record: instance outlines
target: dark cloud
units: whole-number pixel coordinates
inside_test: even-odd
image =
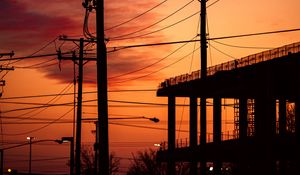
[[[44,1],[35,0],[29,1],[21,1],[3,0],[0,9],[0,18],[5,20],[0,20],[0,30],[1,32],[0,39],[7,38],[6,42],[0,42],[0,47],[11,49],[29,54],[28,50],[32,51],[36,48],[41,47],[41,43],[52,40],[56,36],[63,34],[82,34],[83,13],[83,9],[78,1],[70,3],[62,0]],[[146,66],[154,62],[162,56],[161,52],[169,48],[168,45],[155,50],[151,48],[135,49],[125,50],[114,53],[108,54],[108,76],[110,77],[128,73]],[[113,26],[129,19],[158,4],[159,2],[155,0],[151,1],[143,1],[127,0],[114,2],[106,0],[105,5],[106,9],[105,14],[105,28]],[[152,12],[126,24],[112,30],[106,31],[106,35],[110,37],[122,35],[141,29],[156,22],[159,16],[158,12]],[[45,68],[41,70],[46,77],[59,80],[66,83],[70,82],[73,78],[73,64],[69,61],[61,61],[61,71],[57,65]],[[160,42],[164,40],[164,36],[160,34],[128,41],[110,41],[107,46],[118,45],[126,45],[139,43]],[[90,63],[84,66],[84,75],[85,83],[95,85],[96,81],[96,63]],[[159,64],[135,73],[120,77],[116,79],[109,80],[111,86],[114,86],[114,82],[122,81],[145,75],[151,72],[162,65]],[[95,15],[91,13],[90,24],[90,30],[94,31]],[[140,79],[150,81],[154,80],[157,74]],[[152,30],[160,26],[154,26],[148,30]],[[64,52],[71,48],[65,47]],[[73,13],[70,9],[74,9]],[[116,86],[121,86],[121,83]]]
[[[17,53],[23,52],[28,53],[28,50],[32,50],[36,48],[40,47],[40,44],[57,36],[65,32],[69,32],[75,30],[81,26],[70,18],[60,16],[60,17],[33,12],[30,11],[30,9],[35,7],[29,7],[24,3],[18,1],[6,0],[2,0],[0,8],[0,29],[1,33],[0,38],[1,41],[0,46],[2,49],[13,50]]]

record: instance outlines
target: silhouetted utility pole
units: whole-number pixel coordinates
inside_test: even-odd
[[[108,108],[107,85],[107,54],[105,41],[104,34],[104,0],[96,0],[96,19],[97,41],[97,75],[98,109],[98,125],[99,129],[98,130],[99,142],[98,146],[99,156],[98,167],[99,165],[99,173],[102,175],[109,175],[109,153],[108,130]]]
[[[0,53],[0,58],[4,56],[8,56],[12,57],[14,54],[13,50],[12,52],[6,53]]]
[[[15,69],[12,67],[3,67],[1,64],[0,67],[0,72],[5,71],[10,71]],[[0,53],[0,58],[2,58],[4,56],[8,56],[12,57],[14,54],[13,50],[12,52],[8,53]],[[3,86],[5,86],[5,80],[0,80],[0,87]],[[2,92],[0,92],[0,98],[2,96]]]
[[[201,79],[206,79],[207,73],[207,47],[206,28],[206,4],[207,0],[201,0],[201,15],[200,13],[201,21],[200,35],[201,53]],[[206,129],[207,131],[206,122],[206,98],[204,97],[203,96],[200,100],[200,144],[202,145],[206,144]],[[206,173],[206,160],[203,160],[202,158],[201,165],[201,171],[200,169],[201,175],[207,174]]]
[[[2,148],[0,151],[1,156],[0,159],[1,163],[0,170],[0,175],[3,175],[4,167],[4,161],[3,163],[4,159],[4,155],[3,154],[4,152]]]
[[[3,175],[4,171],[4,154],[3,156],[4,152],[3,149],[0,149],[0,155],[1,153],[0,162],[1,160],[0,169],[0,175]],[[4,70],[8,71],[13,70],[15,69],[12,67],[2,67],[2,65],[0,65],[0,72],[4,71]],[[4,56],[8,56],[12,57],[14,54],[13,50],[12,52],[8,53],[0,53],[0,58],[2,58]],[[5,86],[5,80],[0,80],[0,87],[3,86]],[[0,97],[2,96],[2,92],[0,92]]]
[[[82,114],[82,94],[83,74],[83,60],[94,60],[96,59],[88,58],[83,58],[84,46],[84,42],[90,42],[88,41],[87,41],[82,38],[78,39],[74,39],[60,38],[60,40],[69,41],[76,42],[74,41],[79,41],[79,58],[76,57],[75,52],[72,57],[65,57],[67,56],[62,57],[60,53],[58,56],[58,59],[63,60],[73,60],[75,63],[77,59],[78,61],[78,87],[77,106],[77,111],[76,130],[76,141],[75,160],[75,169],[76,169],[75,173],[78,175],[82,174],[81,173],[81,134]]]
[[[77,112],[76,131],[76,143],[75,160],[76,174],[81,174],[81,158],[80,160],[81,154],[81,129],[82,111],[82,92],[83,74],[83,38],[80,38],[80,47],[79,56],[78,67],[79,65],[78,74],[78,86],[77,107]]]

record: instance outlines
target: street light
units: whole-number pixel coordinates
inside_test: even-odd
[[[31,174],[31,145],[35,143],[48,142],[53,142],[53,141],[60,144],[67,142],[69,142],[71,143],[70,147],[71,145],[70,153],[71,151],[70,157],[71,161],[70,166],[70,174],[72,174],[71,168],[71,166],[73,171],[74,167],[74,141],[73,137],[62,137],[61,140],[55,139],[57,140],[49,139],[41,140],[31,141],[35,138],[33,137],[27,137],[27,141],[28,140],[30,141],[28,143],[24,143],[17,145],[4,148],[0,149],[1,156],[0,159],[3,160],[4,160],[4,155],[3,155],[5,150],[9,150],[15,148],[22,147],[29,144],[30,146],[30,152],[29,169],[29,174]],[[1,166],[0,174],[2,175],[3,173],[4,161],[1,161],[1,163],[0,168]],[[72,164],[73,162],[73,166]]]
[[[34,137],[29,137],[28,135],[27,140],[29,140],[29,174],[31,174],[31,167],[32,153],[32,139],[33,141]]]
[[[147,119],[155,123],[158,123],[160,120],[158,118],[154,117],[153,118],[142,116],[139,116],[135,117],[111,117],[107,119],[112,120],[121,120],[136,119]],[[96,121],[99,119],[97,118],[84,118],[81,120],[86,121]]]
[[[62,137],[61,140],[56,140],[56,142],[60,144],[70,142],[70,175],[73,175],[74,173],[73,169],[74,171],[74,137]]]
[[[82,121],[91,122],[95,122],[96,128],[95,142],[94,146],[95,156],[95,172],[93,173],[97,174],[98,172],[97,173],[98,167],[97,169],[98,163],[97,164],[98,160],[98,145],[99,143],[98,128],[99,130],[98,125],[98,118],[82,118]],[[155,123],[158,123],[160,120],[158,118],[154,117],[153,118],[142,116],[137,116],[135,117],[111,117],[107,119],[112,120],[121,120],[138,119],[146,119],[151,121]]]

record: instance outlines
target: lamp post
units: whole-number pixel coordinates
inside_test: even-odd
[[[29,173],[27,174],[31,174],[31,164],[32,148],[32,144],[44,142],[55,142],[61,144],[66,142],[70,142],[71,143],[70,147],[71,145],[70,153],[71,151],[70,157],[71,161],[70,168],[70,174],[72,175],[71,166],[73,171],[74,167],[74,141],[73,137],[62,137],[61,140],[55,139],[57,140],[49,139],[41,140],[31,141],[35,138],[33,137],[27,137],[27,140],[29,140],[29,142],[13,146],[0,149],[1,155],[1,167],[5,166],[4,165],[4,152],[5,150],[9,150],[15,148],[22,147],[29,144],[30,145],[29,162]],[[2,172],[0,172],[0,175],[4,174],[3,173],[3,169],[2,167]],[[73,166],[72,164],[73,162]]]
[[[73,175],[74,173],[74,137],[62,137],[61,140],[56,141],[59,143],[71,142],[70,143],[70,175]]]
[[[97,129],[98,129],[98,118],[83,118],[82,121],[90,122],[94,122],[96,126],[96,128],[95,135],[96,133],[95,140],[94,148],[95,156],[95,174],[98,174],[97,169],[98,171],[97,165],[98,167],[98,158],[99,150],[98,152],[99,137]],[[107,119],[112,120],[121,120],[138,119],[144,119],[149,120],[155,123],[158,123],[159,121],[159,119],[155,117],[150,118],[150,117],[141,116],[138,116],[134,117],[111,117]]]
[[[32,153],[32,139],[33,141],[34,137],[29,137],[28,135],[27,140],[29,140],[29,174],[31,174],[31,167]]]

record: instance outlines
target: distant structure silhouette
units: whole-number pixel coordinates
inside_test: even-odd
[[[189,162],[190,165],[196,164],[206,168],[206,172],[201,174],[272,175],[289,175],[300,174],[300,153],[298,149],[300,148],[300,42],[255,54],[239,59],[214,66],[207,69],[207,77],[201,78],[200,70],[191,73],[170,78],[161,83],[157,92],[157,96],[161,96],[168,97],[168,143],[164,143],[161,149],[158,153],[158,159],[161,163],[166,164],[173,161],[177,163]],[[213,141],[203,144],[199,144],[197,124],[198,120],[198,98],[213,99]],[[190,138],[188,143],[176,142],[175,137],[176,97],[186,97],[190,99]],[[233,134],[222,134],[222,99],[228,99],[233,102],[234,114],[234,127]],[[200,174],[200,168],[197,165],[197,171],[189,174]],[[286,107],[291,106],[292,111]],[[204,165],[198,162],[206,162]]]

